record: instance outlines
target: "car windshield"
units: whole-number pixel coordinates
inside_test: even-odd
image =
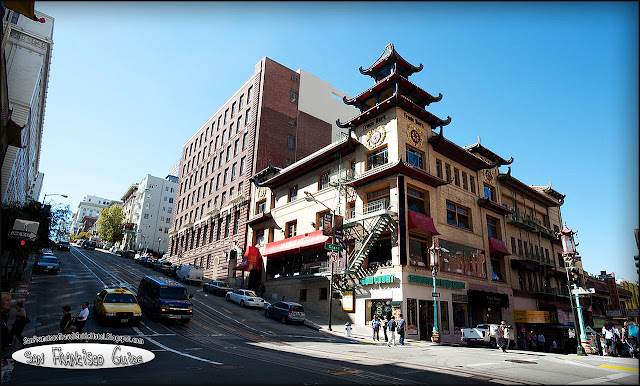
[[[160,298],[171,299],[185,300],[188,299],[187,292],[185,288],[167,287],[163,288],[160,288]]]
[[[111,294],[107,294],[105,298],[104,303],[136,303],[136,299],[134,295],[130,294],[109,293]]]
[[[252,291],[245,291],[245,293],[247,296],[254,297],[258,297],[256,293]]]
[[[59,244],[63,245],[67,245],[70,243],[66,241],[60,241]]]
[[[52,257],[44,257],[39,260],[43,263],[50,264],[57,264],[58,262],[56,258]]]
[[[292,311],[295,312],[304,312],[304,308],[301,306],[296,305],[292,305],[291,308]]]

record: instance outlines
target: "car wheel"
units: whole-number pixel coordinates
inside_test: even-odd
[[[264,313],[265,317],[270,317],[268,309],[267,311],[266,309]]]
[[[241,300],[240,302],[240,306],[242,307],[246,307],[245,306],[244,300]]]
[[[490,344],[492,348],[496,349],[498,347],[497,344],[497,343],[495,339],[491,339]]]
[[[230,296],[227,295],[226,297],[226,301],[229,302],[231,301]]]
[[[287,322],[287,320],[286,316],[284,316],[281,318],[281,322],[284,324],[288,323]]]
[[[183,325],[184,324],[188,323],[191,319],[180,319],[180,321]]]

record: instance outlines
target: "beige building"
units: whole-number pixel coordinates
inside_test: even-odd
[[[426,340],[431,338],[434,321],[434,302],[436,298],[439,336],[444,343],[460,342],[460,329],[478,324],[522,321],[523,327],[532,327],[533,320],[521,319],[526,310],[539,312],[542,306],[564,307],[569,300],[560,296],[566,286],[566,276],[556,255],[562,252],[561,246],[552,236],[561,223],[559,208],[564,197],[549,187],[529,187],[498,168],[513,162],[498,156],[479,143],[463,148],[445,138],[442,129],[451,121],[438,118],[425,109],[429,104],[441,100],[409,82],[408,77],[423,68],[410,65],[389,44],[382,56],[368,69],[359,71],[375,79],[373,87],[345,103],[356,106],[361,114],[339,126],[349,128],[349,135],[283,169],[268,167],[253,176],[249,222],[248,244],[256,248],[251,254],[262,257],[253,269],[262,273],[267,301],[277,298],[301,302],[306,308],[326,312],[330,302],[330,276],[333,268],[335,290],[332,312],[347,312],[354,324],[367,325],[374,314],[385,316],[402,312],[408,324],[408,337]],[[440,249],[435,298],[429,248],[435,243]],[[342,219],[343,227],[336,237],[322,230],[335,215]],[[336,263],[332,263],[326,243],[338,244],[343,248]]]

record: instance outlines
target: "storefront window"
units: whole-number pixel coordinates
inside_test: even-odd
[[[382,320],[386,318],[390,318],[392,314],[392,308],[390,299],[373,299],[367,301],[366,323],[369,324],[373,316],[376,315]]]
[[[478,249],[440,239],[439,242],[441,249],[441,271],[460,274],[468,276],[479,277],[483,277],[483,259]]]
[[[412,335],[416,335],[417,333],[418,320],[417,317],[417,299],[407,299],[407,316],[406,320],[407,326],[406,333]]]
[[[444,301],[440,301],[440,316],[439,314],[440,320],[440,334],[445,335],[449,335],[450,333],[450,327],[448,311],[448,302]]]
[[[461,329],[468,327],[466,322],[468,313],[467,308],[467,303],[457,303],[453,302],[453,312],[454,330],[454,334],[459,335],[461,334]]]
[[[427,246],[426,242],[418,239],[410,238],[409,241],[409,261],[410,265],[423,267],[427,267]]]

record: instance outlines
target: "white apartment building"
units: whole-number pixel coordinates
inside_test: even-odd
[[[78,210],[73,214],[73,218],[71,226],[71,234],[77,234],[82,231],[85,223],[89,219],[98,219],[100,215],[101,210],[114,204],[122,205],[121,201],[109,199],[91,195],[86,195],[78,206]],[[94,225],[92,221],[90,225]]]
[[[132,184],[122,197],[125,223],[134,224],[131,230],[125,232],[125,237],[122,244],[123,249],[133,249],[139,251],[152,251],[160,253],[168,252],[169,235],[173,214],[174,202],[177,190],[178,176],[168,175],[165,179],[148,175],[138,184]]]
[[[33,181],[37,178],[44,120],[45,104],[49,79],[54,18],[36,11],[37,17],[46,19],[44,23],[37,22],[10,10],[3,19],[3,32],[2,49],[5,55],[6,64],[8,99],[10,119],[16,125],[11,125],[11,130],[20,131],[20,143],[8,146],[2,162],[0,185],[0,194],[2,202],[14,202],[23,203],[29,198],[35,199],[38,197],[29,195]]]

